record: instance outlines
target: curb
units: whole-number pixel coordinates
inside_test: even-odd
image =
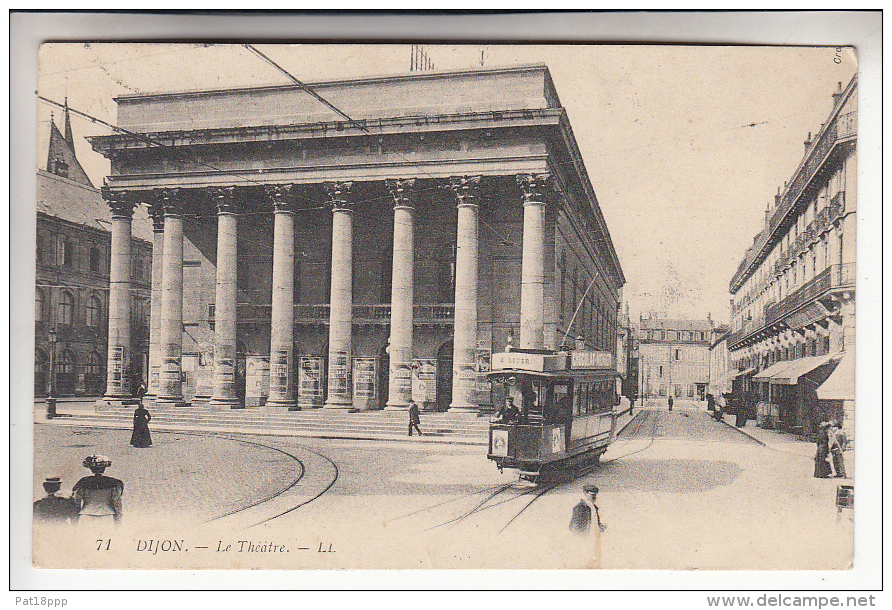
[[[731,428],[741,434],[753,440],[762,446],[767,447],[769,446],[766,443],[752,435],[740,428],[727,422],[725,422],[722,418],[721,423]]]
[[[487,441],[482,440],[478,441],[465,437],[448,438],[444,436],[436,437],[431,434],[422,435],[432,440],[428,441],[420,441],[413,439],[391,436],[370,436],[324,433],[308,431],[265,431],[249,429],[231,428],[214,428],[205,426],[171,427],[161,425],[152,428],[152,432],[166,433],[189,432],[202,432],[228,434],[239,434],[257,436],[312,438],[331,440],[347,440],[393,442],[418,442],[460,445],[466,445],[487,446]],[[131,430],[131,426],[119,424],[112,422],[87,424],[75,421],[49,423],[45,421],[36,421],[34,425],[57,425],[67,427],[78,427],[92,429],[125,430]]]

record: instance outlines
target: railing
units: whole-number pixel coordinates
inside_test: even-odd
[[[454,320],[454,313],[455,309],[453,304],[415,304],[413,308],[413,319],[415,324],[452,324]],[[389,324],[390,320],[391,306],[387,304],[377,304],[373,305],[353,305],[353,322],[357,324]],[[294,318],[296,323],[327,324],[330,318],[330,308],[328,304],[294,304]],[[268,323],[271,318],[271,305],[265,304],[239,304],[237,310],[237,318],[240,323]],[[215,309],[209,307],[209,322],[214,323],[213,313]]]
[[[836,117],[824,132],[808,154],[806,162],[799,168],[783,196],[779,205],[769,220],[768,225],[758,237],[732,278],[732,286],[738,282],[762,250],[778,226],[798,199],[838,139],[856,135],[857,121],[856,110]]]
[[[856,286],[856,263],[847,263],[830,266],[787,297],[776,303],[769,303],[764,310],[764,315],[744,322],[742,328],[730,334],[728,341],[729,347],[735,345],[755,332],[784,319],[791,313],[810,302],[819,298],[832,290],[852,287]]]

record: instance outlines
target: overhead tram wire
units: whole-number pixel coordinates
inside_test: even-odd
[[[141,133],[131,131],[69,106],[69,112],[97,124],[107,127],[112,130],[154,147],[169,150],[179,158],[186,158],[182,151],[173,146],[158,141]],[[221,175],[229,176],[260,187],[267,186],[267,184],[233,172],[228,171],[193,157],[189,160],[199,165],[217,172]],[[496,235],[504,245],[519,245],[518,241],[512,241],[483,219],[479,219],[481,223]],[[326,209],[326,205],[320,205],[317,201],[298,196],[303,202],[314,204],[313,206],[301,208],[301,212],[317,211]],[[65,105],[37,94],[38,100],[49,105],[64,109]],[[267,210],[257,212],[240,212],[239,216],[267,216],[273,214]],[[374,197],[366,199],[354,201],[354,206],[385,199],[387,197]],[[357,214],[373,220],[387,220],[390,216],[378,216],[362,212]],[[182,216],[197,219],[210,218],[213,216],[196,213],[184,213]],[[423,189],[418,189],[418,192],[436,192],[441,188],[435,186]],[[416,165],[399,152],[395,153],[411,165]],[[423,173],[436,181],[436,177],[432,176],[422,168],[417,168]],[[606,237],[596,240],[587,240],[590,246],[592,241],[607,241]],[[368,133],[368,129],[360,125],[361,129]],[[251,242],[260,245],[269,245],[259,242]],[[563,163],[558,166],[569,165],[571,163]],[[583,243],[580,239],[576,242]]]

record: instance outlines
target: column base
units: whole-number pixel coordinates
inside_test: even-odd
[[[183,396],[173,397],[160,396],[155,400],[155,404],[159,406],[172,407],[183,407],[190,406],[190,403],[185,402],[185,400]]]
[[[272,408],[286,408],[289,410],[299,410],[295,401],[291,400],[268,400],[265,405],[265,407]]]
[[[359,410],[355,408],[352,403],[325,403],[323,406],[324,409],[330,409],[348,411],[355,411]]]
[[[213,407],[236,409],[244,408],[244,407],[237,398],[212,398],[206,403]]]
[[[402,405],[404,404],[387,404],[383,410],[386,411],[408,411],[409,406],[408,404]]]

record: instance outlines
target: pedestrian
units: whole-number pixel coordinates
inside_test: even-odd
[[[33,503],[33,518],[36,523],[56,525],[65,523],[72,524],[76,523],[78,516],[78,503],[72,498],[55,495],[61,488],[61,477],[47,477],[42,485],[47,495]]]
[[[706,396],[707,406],[707,410],[710,411],[714,411],[715,409],[715,396],[710,393],[709,392]]]
[[[78,505],[78,523],[80,528],[93,532],[106,531],[121,522],[122,514],[122,498],[124,487],[123,482],[115,478],[105,476],[104,472],[112,463],[110,459],[104,455],[94,454],[87,457],[83,462],[83,466],[91,470],[93,474],[79,480],[73,487],[73,496]]]
[[[570,532],[578,539],[591,542],[582,546],[582,551],[586,556],[591,551],[594,564],[589,567],[600,567],[601,559],[601,547],[600,534],[606,530],[607,526],[601,522],[596,500],[599,489],[596,485],[583,485],[583,491],[584,495],[577,504],[573,507],[569,527]],[[593,513],[597,524],[597,531],[592,526],[592,517]]]
[[[151,415],[145,407],[140,403],[135,410],[133,418],[133,429],[130,443],[133,447],[140,448],[148,448],[152,446],[152,442],[148,425],[151,420]]]
[[[414,401],[410,401],[408,413],[409,414],[408,435],[410,438],[413,434],[413,427],[417,431],[419,436],[423,435],[419,427],[420,421],[419,410],[417,405]]]
[[[829,450],[828,422],[820,422],[816,443],[816,447],[814,475],[815,478],[828,478],[831,473],[831,468],[828,462]]]
[[[827,432],[829,449],[832,459],[834,474],[833,476],[839,478],[847,478],[845,468],[843,453],[846,442],[845,436],[836,420],[830,420]]]
[[[674,401],[672,396],[669,396],[668,399],[668,410],[672,412]]]

